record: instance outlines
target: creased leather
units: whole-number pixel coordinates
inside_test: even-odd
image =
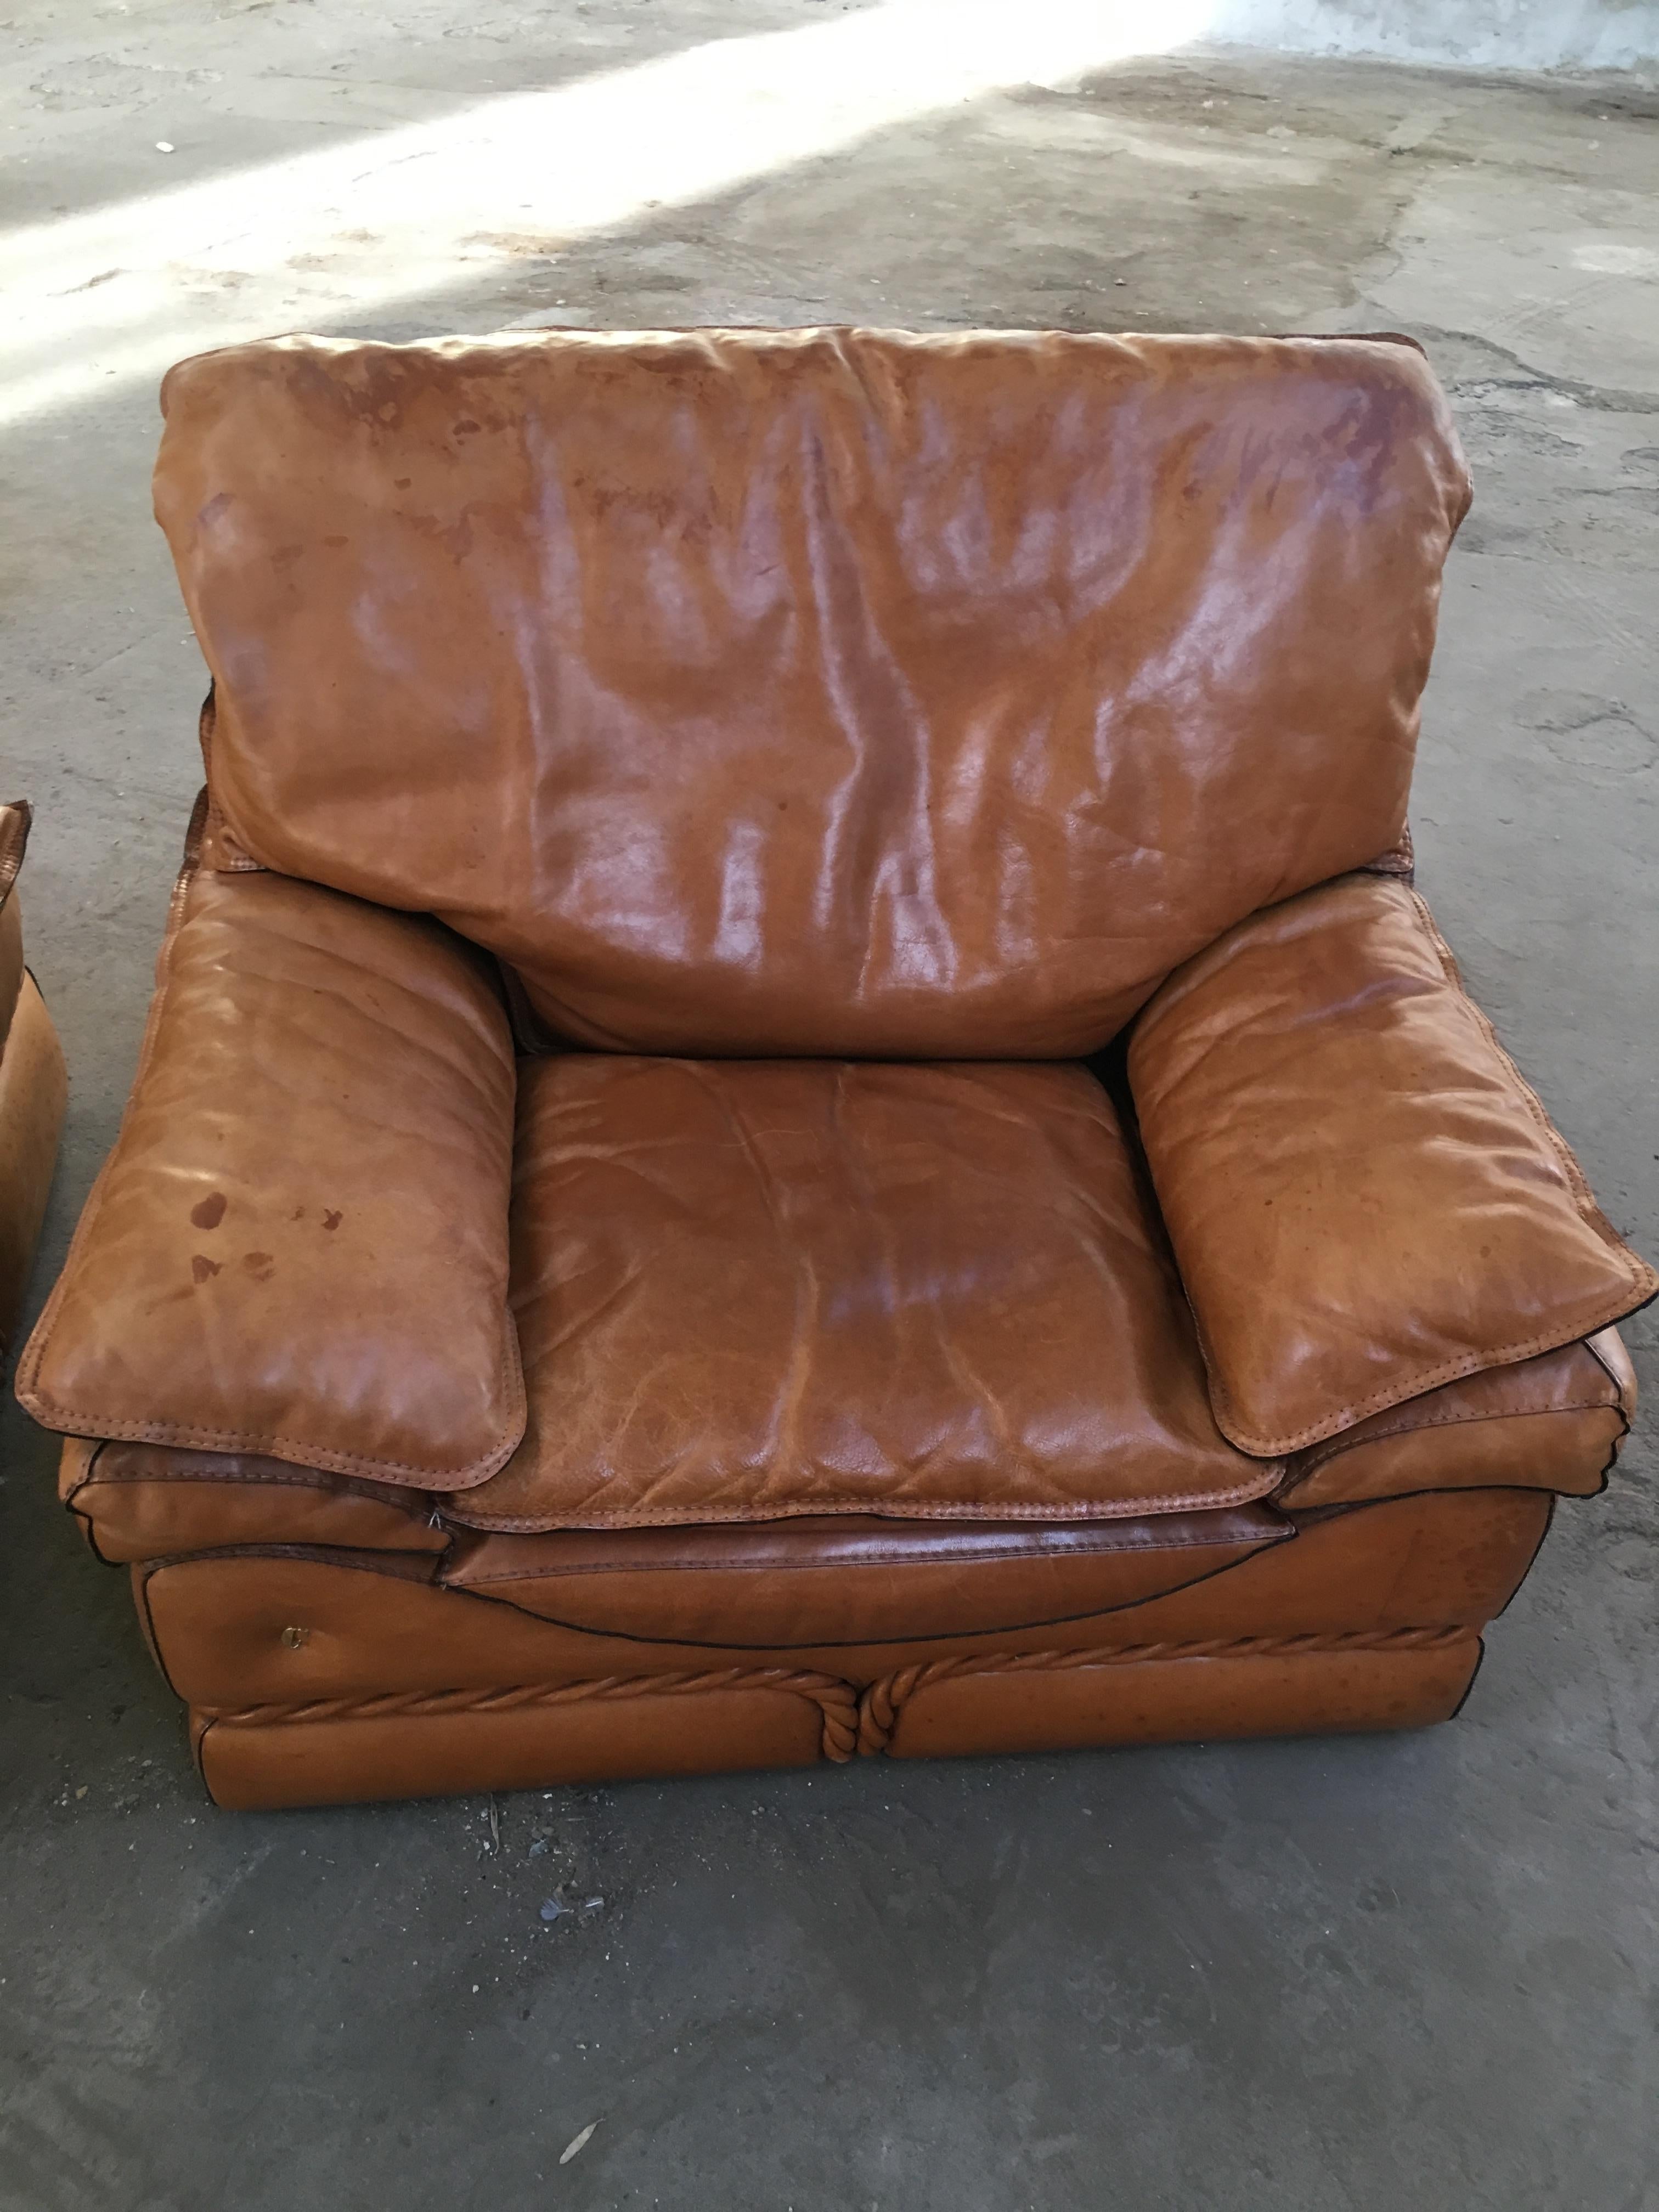
[[[519,1528],[753,1520],[838,1512],[1001,1520],[1089,1518],[1235,1504],[1273,1487],[1278,1470],[1237,1453],[1216,1430],[1187,1310],[1109,1098],[1093,1076],[1074,1066],[694,1061],[571,1054],[522,1063],[514,1210],[513,1295],[530,1401],[524,1443],[501,1474],[456,1506],[474,1526]]]
[[[59,1495],[81,1523],[94,1553],[106,1562],[129,1563],[257,1542],[441,1553],[452,1540],[430,1495],[257,1457],[70,1437],[65,1440],[60,1467]]]
[[[216,690],[210,746],[214,860],[259,863],[395,907],[431,910],[518,968],[538,1013],[564,1038],[610,1049],[702,1054],[1060,1059],[1100,1047],[1173,967],[1258,906],[1383,854],[1400,842],[1444,555],[1469,493],[1445,401],[1417,349],[1389,340],[809,331],[539,334],[399,346],[291,337],[206,354],[171,371],[155,496]]]
[[[185,884],[131,1100],[116,1146],[88,1205],[58,1285],[19,1364],[18,1396],[38,1421],[64,1432],[238,1452],[421,1487],[460,1486],[493,1474],[522,1433],[522,1384],[506,1297],[514,1060],[500,998],[476,955],[436,926],[289,880],[202,874]]]
[[[1261,1506],[1071,1524],[902,1522],[851,1515],[770,1523],[459,1537],[442,1567],[444,1584],[592,1632],[727,1648],[859,1643],[988,1632],[1097,1613],[1222,1573],[1253,1552],[1291,1536],[1290,1523]]]
[[[1400,883],[1363,874],[1310,891],[1244,921],[1171,977],[1135,1023],[1127,1063],[1146,1157],[1204,1348],[1218,1425],[1245,1451],[1291,1452],[1456,1377],[1532,1357],[1601,1329],[1653,1297],[1659,1278],[1625,1245],[1595,1206],[1576,1161],[1471,1000],[1421,899]]]
[[[1629,1425],[1630,1413],[1613,1364],[1624,1353],[1616,1330],[1606,1329],[1593,1339],[1503,1367],[1482,1370],[1370,1417],[1294,1457],[1278,1498],[1302,1508],[1451,1488],[1531,1485],[1562,1494],[1592,1496],[1602,1488]]]

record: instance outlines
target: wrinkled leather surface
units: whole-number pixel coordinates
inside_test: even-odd
[[[87,1206],[62,1278],[19,1365],[18,1396],[39,1421],[64,1432],[240,1452],[425,1488],[482,1480],[504,1461],[522,1430],[522,1388],[506,1301],[514,1058],[500,998],[475,955],[437,927],[292,881],[200,874],[185,885],[137,1080],[118,1143]]]
[[[133,1562],[254,1542],[441,1553],[451,1540],[429,1495],[256,1457],[68,1438],[61,1458],[59,1496],[81,1522],[94,1553],[108,1562]]]
[[[31,1266],[49,1194],[67,1097],[66,1072],[62,1050],[47,1009],[32,977],[23,976],[3,1054],[0,1052],[0,1362],[9,1354],[27,1288]]]
[[[440,1562],[416,1555],[262,1547],[135,1567],[139,1610],[166,1677],[194,1705],[230,1707],[508,1686],[741,1665],[815,1668],[862,1685],[901,1667],[953,1656],[1202,1640],[1339,1635],[1448,1625],[1478,1629],[1501,1610],[1526,1572],[1547,1527],[1553,1499],[1533,1490],[1425,1494],[1293,1517],[1295,1538],[1256,1550],[1219,1575],[1099,1614],[1018,1629],[848,1643],[708,1645],[573,1627],[436,1583]],[[678,1620],[665,1606],[664,1626],[672,1632]]]
[[[440,1571],[444,1584],[592,1632],[731,1648],[852,1643],[977,1633],[1093,1615],[1221,1573],[1261,1547],[1289,1538],[1290,1523],[1260,1506],[1064,1525],[898,1522],[858,1516],[722,1527],[459,1537]]]
[[[1267,1454],[1295,1450],[1456,1377],[1530,1357],[1595,1332],[1643,1304],[1659,1287],[1659,1276],[1626,1249],[1594,1204],[1577,1164],[1469,998],[1420,898],[1400,883],[1364,874],[1308,892],[1242,923],[1170,979],[1135,1024],[1127,1060],[1146,1156],[1204,1347],[1218,1425],[1241,1449]]]
[[[514,1205],[513,1297],[530,1399],[524,1443],[501,1474],[453,1508],[477,1527],[525,1528],[755,1520],[844,1511],[998,1520],[1087,1518],[1236,1504],[1274,1486],[1276,1469],[1237,1454],[1216,1430],[1187,1310],[1105,1091],[1079,1066],[685,1061],[573,1054],[522,1064]]]
[[[1280,1495],[1302,1508],[1453,1487],[1534,1486],[1563,1494],[1593,1495],[1602,1488],[1634,1409],[1634,1380],[1616,1331],[1607,1328],[1593,1338],[1519,1363],[1470,1375],[1358,1423],[1292,1460]],[[1623,1375],[1631,1375],[1628,1396],[1622,1384]]]
[[[170,373],[155,500],[218,695],[210,750],[214,860],[252,860],[396,907],[432,910],[517,966],[541,1015],[567,1039],[627,1051],[1059,1059],[1103,1044],[1170,969],[1255,908],[1383,854],[1400,840],[1444,555],[1469,493],[1443,397],[1407,341],[823,331],[532,335],[399,347],[293,337],[204,355]]]

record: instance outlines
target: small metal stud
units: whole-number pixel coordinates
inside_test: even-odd
[[[283,1628],[281,1639],[284,1646],[290,1650],[297,1650],[307,1641],[309,1632],[302,1626],[291,1626]]]

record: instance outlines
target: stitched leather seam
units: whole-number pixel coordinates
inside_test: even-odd
[[[524,1567],[446,1583],[445,1587],[478,1589],[502,1583],[535,1582],[623,1574],[687,1575],[706,1573],[853,1572],[867,1566],[925,1566],[937,1564],[1024,1566],[1049,1558],[1060,1564],[1100,1557],[1167,1556],[1188,1550],[1231,1547],[1249,1553],[1285,1539],[1277,1531],[1253,1538],[1209,1536],[1163,1545],[1103,1544],[1051,1553],[1029,1550],[988,1556],[969,1549],[931,1548],[924,1560],[900,1550],[865,1553],[852,1559],[805,1560],[769,1559],[763,1563],[681,1561],[636,1565],[615,1563]]]
[[[486,1596],[465,1584],[437,1581],[433,1587],[464,1595],[476,1595],[480,1603],[507,1607],[521,1616],[589,1638],[676,1650],[830,1650],[896,1644],[908,1645],[1026,1633],[1047,1626],[1065,1626],[1085,1621],[1109,1620],[1194,1590],[1239,1570],[1257,1555],[1254,1549],[1240,1558],[1212,1564],[1179,1581],[1109,1603],[1091,1603],[1073,1613],[919,1632],[913,1629],[890,1635],[822,1636],[748,1644],[732,1635],[711,1638],[683,1634],[652,1634],[641,1628],[607,1626],[536,1610],[512,1597]],[[1289,1520],[1260,1550],[1294,1539],[1298,1530]]]
[[[1575,1401],[1557,1407],[1510,1408],[1498,1412],[1468,1412],[1443,1414],[1415,1420],[1402,1420],[1360,1437],[1345,1431],[1327,1441],[1327,1448],[1313,1447],[1309,1464],[1296,1478],[1316,1471],[1345,1453],[1405,1436],[1459,1425],[1468,1425],[1494,1421],[1544,1419],[1589,1411],[1617,1413],[1620,1410],[1615,1400],[1603,1398]]]
[[[554,1523],[541,1516],[515,1516],[465,1518],[458,1511],[447,1515],[459,1525],[488,1532],[543,1534],[552,1530],[604,1530],[640,1526],[726,1526],[846,1513],[866,1515],[876,1510],[883,1518],[925,1521],[1094,1522],[1218,1509],[1262,1500],[1280,1484],[1285,1472],[1281,1460],[1274,1458],[1254,1479],[1221,1491],[1115,1501],[1109,1504],[998,1504],[988,1507],[950,1501],[917,1504],[851,1496],[769,1506],[761,1510],[705,1505],[685,1508],[644,1508],[607,1515],[565,1513]]]
[[[84,1476],[77,1490],[89,1483],[100,1487],[138,1486],[150,1483],[181,1483],[222,1486],[229,1489],[256,1489],[269,1486],[289,1486],[317,1489],[330,1496],[346,1495],[386,1505],[389,1510],[420,1517],[422,1510],[404,1502],[412,1494],[403,1486],[398,1495],[392,1498],[356,1478],[337,1476],[328,1470],[303,1468],[289,1462],[276,1462],[270,1471],[256,1475],[182,1468],[106,1474]]]

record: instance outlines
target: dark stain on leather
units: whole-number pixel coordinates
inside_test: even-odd
[[[190,1218],[192,1224],[204,1231],[215,1230],[222,1220],[228,1207],[228,1200],[222,1192],[212,1191],[191,1209]]]
[[[192,1277],[197,1284],[203,1284],[221,1272],[222,1264],[199,1254],[192,1256],[191,1266]]]
[[[260,1251],[250,1251],[243,1254],[242,1261],[243,1269],[252,1279],[262,1282],[269,1279],[275,1268],[274,1255]]]
[[[325,1212],[322,1224],[325,1231],[331,1231],[337,1229],[343,1218],[343,1212],[339,1210],[329,1210]]]

